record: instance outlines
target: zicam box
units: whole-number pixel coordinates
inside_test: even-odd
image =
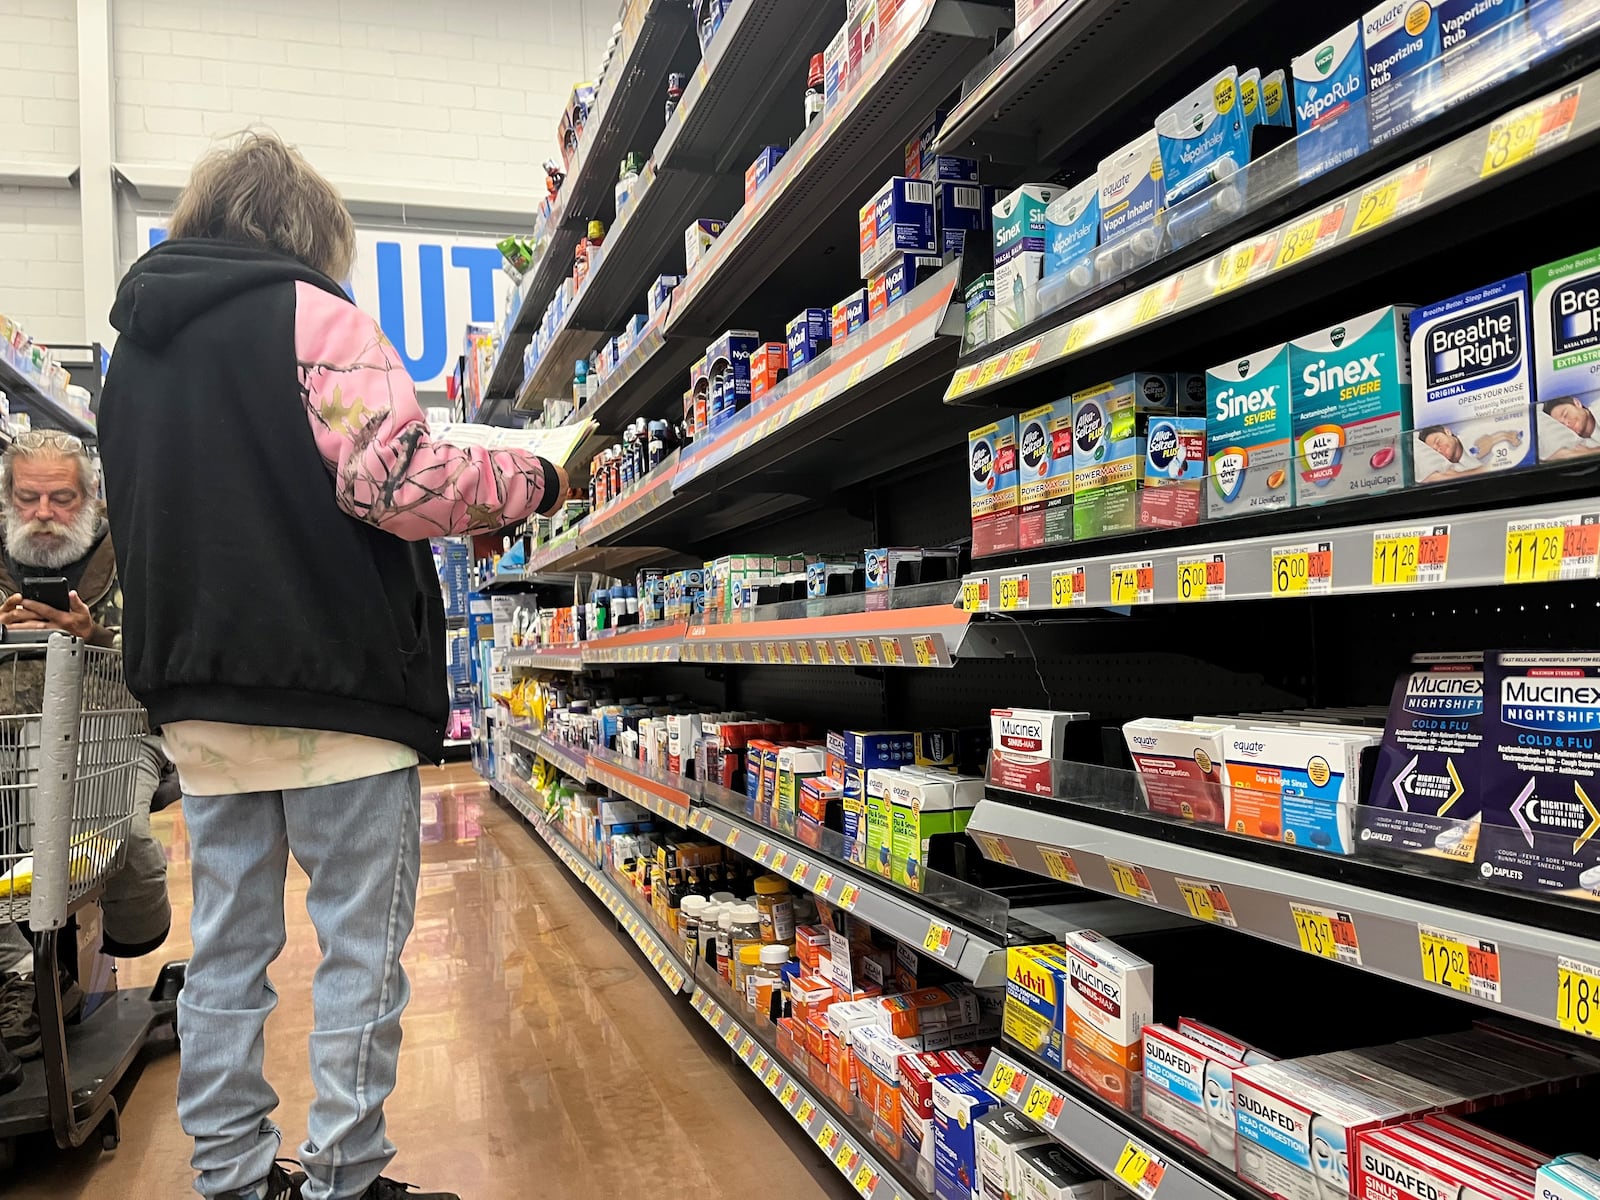
[[[1082,1047],[1091,1054],[1136,1072],[1142,1064],[1142,1029],[1150,1021],[1153,1005],[1153,966],[1139,956],[1089,930],[1067,930],[1061,936],[1062,955],[1068,967],[1066,1040]]]
[[[1295,503],[1303,505],[1399,489],[1408,481],[1402,444],[1411,413],[1409,308],[1389,306],[1290,341],[1291,417],[1296,469]]]
[[[1479,874],[1484,882],[1590,901],[1600,900],[1600,803],[1600,654],[1586,653],[1496,651],[1486,655],[1484,686],[1485,711],[1479,771],[1482,782],[1483,823],[1479,835]]]
[[[1291,438],[1289,348],[1285,343],[1211,368],[1207,373],[1207,446],[1209,466],[1208,516],[1218,518],[1290,506],[1295,490],[1291,469]]]
[[[1017,418],[1009,416],[968,434],[968,460],[973,532],[972,553],[974,557],[990,556],[1016,550],[1018,546],[1019,464],[1017,445]]]
[[[1019,480],[1018,549],[1029,549],[1071,542],[1073,489],[1072,400],[1062,399],[1017,416],[1019,431]]]
[[[859,212],[860,271],[863,278],[873,275],[896,254],[915,253],[934,253],[936,248],[933,183],[893,176]]]
[[[1345,26],[1291,62],[1298,138],[1296,142],[1299,176],[1302,182],[1360,155],[1369,148],[1366,73],[1361,21]]]
[[[1428,0],[1386,0],[1363,16],[1362,31],[1367,78],[1370,138],[1374,146],[1399,133],[1422,118],[1417,102],[1428,93],[1433,72],[1426,70],[1442,53],[1438,6]]]
[[[1140,529],[1187,527],[1198,523],[1205,515],[1206,447],[1207,422],[1203,416],[1153,416],[1147,419],[1142,484],[1139,493],[1137,524]]]
[[[1031,794],[1053,796],[1053,761],[1063,757],[1066,727],[1069,722],[1088,718],[1088,713],[1021,709],[994,709],[991,713],[992,743],[989,778],[998,787]]]
[[[1228,725],[1152,718],[1143,718],[1126,723],[1122,729],[1147,804],[1152,812],[1221,826],[1226,810],[1226,779],[1224,771],[1224,751]]]
[[[1064,957],[1064,948],[1058,945],[1012,947],[1007,950],[1007,980],[1003,1027],[1005,1036],[1056,1068],[1065,1070],[1063,1046],[1066,1035],[1067,994],[1070,989],[1070,970]]]
[[[1224,758],[1228,787],[1226,825],[1231,832],[1341,854],[1353,852],[1352,809],[1357,801],[1362,750],[1378,741],[1372,734],[1329,730],[1254,727],[1231,729],[1225,739]]]
[[[1073,530],[1075,541],[1133,531],[1138,525],[1138,496],[1142,481],[1145,453],[1143,415],[1170,412],[1175,404],[1172,375],[1137,373],[1077,393],[1072,397],[1073,479]]]
[[[1527,288],[1525,277],[1516,276],[1413,311],[1411,332],[1413,377],[1412,410],[1414,479],[1419,484],[1457,481],[1462,477],[1530,466],[1536,461],[1531,373],[1528,349]]]
[[[1361,852],[1399,852],[1446,860],[1469,867],[1476,856],[1481,790],[1479,759],[1484,704],[1482,653],[1448,654],[1416,655],[1394,689],[1371,792],[1358,810],[1358,836]]]
[[[1046,208],[1060,190],[1052,186],[1031,184],[1020,187],[993,206],[994,281],[995,302],[992,333],[998,337],[1014,332],[1038,315],[1036,289],[1043,273],[1046,233]]]
[[[1531,274],[1535,381],[1540,413],[1537,422],[1539,461],[1546,462],[1600,453],[1600,429],[1596,429],[1600,402],[1600,248],[1535,269]]]

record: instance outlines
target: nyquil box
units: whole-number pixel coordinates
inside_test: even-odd
[[[1483,812],[1478,859],[1478,873],[1484,882],[1593,901],[1600,900],[1600,768],[1600,653],[1495,651],[1486,656],[1484,739],[1480,754]]]
[[[1389,306],[1293,340],[1290,344],[1290,371],[1293,388],[1290,403],[1296,471],[1295,503],[1305,505],[1399,489],[1407,482],[1402,432],[1410,420],[1411,392],[1409,325],[1411,308]]]
[[[1296,119],[1299,178],[1304,181],[1360,155],[1368,149],[1367,77],[1361,21],[1350,23],[1291,62]]]
[[[1291,395],[1289,346],[1285,343],[1211,368],[1206,376],[1208,404],[1207,446],[1211,487],[1208,494],[1208,516],[1216,518],[1290,506],[1294,493],[1291,465]]]
[[[1536,461],[1533,422],[1533,398],[1528,341],[1528,299],[1526,277],[1515,276],[1413,311],[1411,323],[1413,471],[1416,484],[1451,482],[1463,476],[1527,467]]]
[[[1534,351],[1534,371],[1539,408],[1537,423],[1539,460],[1545,462],[1600,452],[1600,311],[1600,248],[1538,268],[1531,272]]]
[[[1470,866],[1476,855],[1482,790],[1479,761],[1483,712],[1483,654],[1418,654],[1395,685],[1371,793],[1357,815],[1359,850],[1365,853],[1403,852]]]

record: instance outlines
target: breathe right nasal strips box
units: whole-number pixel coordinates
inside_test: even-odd
[[[1208,514],[1212,519],[1291,506],[1293,498],[1290,349],[1286,342],[1214,367],[1206,372],[1208,410],[1207,417],[1208,491]]]
[[[1537,268],[1531,273],[1535,380],[1539,407],[1537,421],[1539,460],[1545,462],[1600,453],[1600,304],[1600,249],[1596,249]]]
[[[1452,482],[1466,476],[1526,467],[1536,463],[1532,378],[1528,348],[1528,298],[1526,277],[1515,276],[1413,311],[1411,333],[1414,478],[1417,484]]]

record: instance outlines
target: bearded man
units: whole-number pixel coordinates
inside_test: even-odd
[[[0,551],[0,625],[9,630],[60,630],[99,646],[119,645],[122,599],[106,517],[98,500],[97,471],[81,440],[68,434],[42,429],[19,434],[0,456],[0,513],[3,536]],[[124,867],[108,879],[101,900],[104,953],[126,959],[151,953],[165,941],[171,921],[164,850],[151,834],[149,812],[163,774],[175,775],[155,738],[146,736],[138,769],[136,805]],[[0,1093],[21,1080],[20,1062],[39,1055],[41,1038],[32,970],[32,949],[19,928],[0,925]],[[0,714],[39,713],[43,707],[44,656],[0,658]],[[69,608],[64,611],[22,596],[24,579],[65,577],[69,591]],[[82,1004],[82,994],[73,979],[62,979],[69,1012]],[[0,761],[0,784],[8,783],[4,762]]]

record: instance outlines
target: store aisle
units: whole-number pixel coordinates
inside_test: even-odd
[[[459,1191],[465,1200],[545,1200],[627,1194],[712,1200],[767,1194],[800,1200],[854,1195],[774,1104],[684,1001],[669,1002],[655,975],[555,861],[464,767],[425,776],[423,869],[416,929],[405,960],[413,985],[398,1091],[388,1106],[390,1135],[401,1149],[392,1176]],[[0,1191],[16,1200],[86,1200],[115,1195],[170,1200],[190,1195],[189,1148],[174,1113],[176,1056],[167,1051],[151,1058],[126,1105],[123,1146],[111,1156],[92,1150],[58,1156],[47,1144],[24,1145],[17,1178]],[[310,1022],[309,983],[319,955],[303,903],[306,878],[291,866],[288,946],[273,972],[281,1003],[269,1025],[268,1073],[283,1099],[278,1113],[287,1153],[302,1135],[309,1096],[303,1054]],[[182,822],[173,811],[155,818],[170,849],[176,932],[156,960],[125,965],[125,984],[144,987],[162,962],[186,954],[188,878]]]

